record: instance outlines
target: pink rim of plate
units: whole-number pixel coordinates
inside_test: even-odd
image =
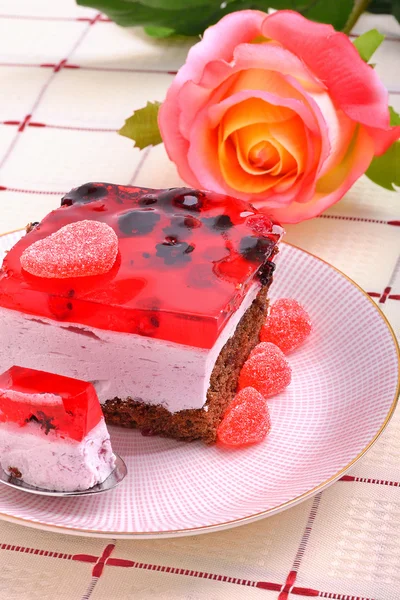
[[[285,242],[278,259],[277,274],[271,290],[271,298],[294,297],[304,305],[311,315],[314,327],[312,335],[303,347],[289,357],[294,372],[292,384],[285,392],[269,401],[273,429],[265,442],[253,447],[234,451],[195,443],[187,444],[156,437],[143,437],[136,431],[111,427],[114,448],[127,462],[128,476],[118,489],[99,496],[65,499],[39,498],[0,485],[0,519],[56,532],[95,537],[133,538],[177,537],[227,529],[273,515],[306,500],[336,481],[364,455],[383,432],[393,414],[400,391],[400,353],[395,335],[385,316],[366,293],[343,273],[317,257]],[[23,232],[19,231],[0,236],[0,255],[20,238]]]

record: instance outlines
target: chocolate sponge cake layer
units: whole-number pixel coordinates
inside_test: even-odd
[[[256,298],[241,319],[233,336],[226,342],[217,359],[211,375],[206,404],[202,409],[183,410],[172,414],[161,405],[151,405],[141,402],[140,398],[130,398],[124,399],[116,398],[106,401],[102,408],[108,424],[140,429],[143,433],[166,436],[181,440],[189,441],[200,439],[209,444],[216,442],[217,428],[227,407],[235,395],[240,371],[250,352],[259,341],[259,332],[265,320],[268,305],[267,296],[269,283],[262,286]]]

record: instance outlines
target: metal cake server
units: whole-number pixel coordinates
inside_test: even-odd
[[[123,481],[127,474],[127,468],[125,463],[120,456],[114,453],[116,461],[115,468],[104,482],[96,485],[89,489],[81,491],[69,491],[65,492],[59,491],[53,491],[29,485],[17,478],[4,472],[0,466],[0,482],[10,487],[33,494],[46,496],[61,497],[84,496],[102,493],[113,489]]]

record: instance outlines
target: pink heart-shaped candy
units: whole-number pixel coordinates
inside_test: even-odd
[[[108,272],[114,264],[118,253],[118,237],[112,228],[108,225],[98,221],[84,220],[68,224],[48,237],[38,240],[26,249],[21,256],[21,265],[24,270],[37,277],[63,279],[67,278],[100,275]]]

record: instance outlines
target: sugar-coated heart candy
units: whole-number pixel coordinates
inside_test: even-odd
[[[260,338],[262,342],[270,342],[276,345],[285,353],[289,353],[301,346],[311,332],[312,327],[310,317],[300,303],[295,300],[287,298],[283,298],[276,301],[272,306],[265,323],[260,332]]]
[[[248,387],[243,389],[237,394],[227,410],[218,428],[218,441],[227,446],[238,447],[258,443],[262,441],[270,431],[271,425],[269,412],[266,400],[257,390],[251,387]]]
[[[265,344],[261,352],[252,355],[245,363],[241,371],[239,379],[239,389],[243,389],[249,386],[254,388],[260,392],[266,399],[282,392],[291,383],[291,368],[284,354],[278,347],[271,343]]]
[[[262,342],[258,344],[257,344],[251,352],[249,356],[249,358],[251,358],[256,355],[261,354],[264,352],[268,352],[270,347],[270,344],[267,342]]]
[[[20,258],[22,269],[37,277],[63,279],[67,278],[100,275],[108,272],[114,264],[118,253],[118,239],[116,234],[110,226],[103,222],[88,220],[83,220],[68,224],[49,236],[39,240],[26,248]]]

